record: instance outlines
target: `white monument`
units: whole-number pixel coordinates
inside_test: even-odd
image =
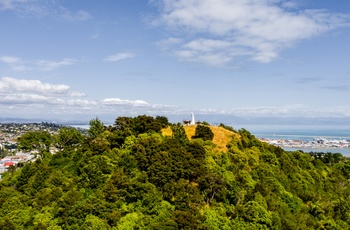
[[[189,124],[194,125],[195,125],[195,120],[193,112],[191,112],[191,123]]]

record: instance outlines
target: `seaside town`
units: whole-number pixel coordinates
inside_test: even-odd
[[[1,174],[9,170],[14,167],[29,161],[35,161],[37,153],[36,151],[25,152],[17,150],[17,138],[29,131],[46,131],[52,134],[57,134],[62,125],[58,125],[53,123],[41,122],[43,123],[0,123],[0,177],[1,179]]]
[[[315,137],[312,141],[300,140],[279,139],[271,138],[259,138],[260,141],[266,142],[273,145],[278,146],[282,148],[290,148],[311,149],[332,149],[349,148],[350,146],[350,140],[344,139],[335,139],[319,137]]]

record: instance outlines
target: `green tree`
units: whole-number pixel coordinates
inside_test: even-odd
[[[24,134],[20,137],[18,139],[18,149],[27,151],[38,150],[40,155],[44,151],[49,151],[50,148],[53,142],[53,138],[49,132],[45,131],[31,131]]]
[[[115,126],[117,130],[121,130],[123,132],[128,132],[126,131],[132,132],[134,125],[134,119],[131,117],[117,117],[116,121],[115,122]]]
[[[233,127],[225,125],[226,124],[221,123],[220,122],[219,127],[221,127],[227,130],[231,131],[235,133],[237,133],[237,132]]]
[[[90,126],[89,130],[88,131],[89,136],[94,139],[95,138],[99,136],[100,134],[104,132],[106,128],[104,124],[100,119],[96,117],[95,119],[90,120],[89,124]]]
[[[202,125],[198,125],[196,128],[195,132],[195,136],[191,137],[194,138],[201,138],[205,141],[208,140],[212,140],[214,136],[214,134],[210,128],[210,127]]]
[[[180,123],[175,124],[171,125],[172,134],[174,138],[178,140],[179,142],[184,143],[188,143],[189,141],[184,128],[182,124]]]
[[[91,214],[90,214],[86,216],[84,226],[83,224],[84,229],[102,230],[106,230],[111,228],[110,227],[107,223],[107,221],[103,220],[100,218]]]
[[[156,116],[155,120],[159,123],[161,124],[161,128],[165,128],[169,126],[169,122],[167,117],[163,116]]]
[[[81,133],[76,129],[75,128],[63,127],[65,128],[61,128],[59,132],[56,136],[56,141],[55,145],[58,149],[62,150],[68,148],[74,148],[78,146],[82,143],[83,137]]]
[[[149,132],[160,132],[162,128],[162,123],[161,123],[152,117],[150,116],[145,115],[141,115],[141,116],[136,117],[134,123],[134,132],[136,135]]]

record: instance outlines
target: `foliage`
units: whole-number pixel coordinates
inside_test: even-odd
[[[220,122],[219,127],[221,127],[232,132],[237,133],[237,132],[233,127],[225,125],[222,123],[221,124]]]
[[[61,128],[57,136],[56,135],[56,140],[55,145],[58,149],[62,150],[66,148],[73,148],[78,146],[81,144],[82,144],[84,138],[80,132],[76,129],[74,128],[70,128],[65,127]]]
[[[18,139],[18,149],[28,151],[32,151],[34,150],[38,151],[40,155],[44,155],[43,154],[44,151],[48,152],[50,148],[53,143],[53,138],[49,132],[45,131],[31,131],[24,134],[20,137]]]
[[[210,126],[210,124],[208,122],[204,121],[200,122],[198,122],[196,123],[202,125],[206,126]]]
[[[90,126],[88,133],[91,138],[95,138],[99,136],[105,129],[104,123],[98,118],[97,117],[94,119],[90,120],[89,124]]]
[[[195,132],[195,136],[191,137],[194,138],[201,138],[205,141],[206,140],[210,140],[211,142],[212,138],[213,140],[214,134],[211,130],[210,127],[203,125],[198,125],[196,128]]]
[[[153,132],[160,132],[162,128],[163,128],[167,127],[169,123],[167,118],[162,116],[158,116],[155,118],[145,115],[141,115],[134,118],[128,117],[118,117],[115,122],[115,128],[123,132],[127,132],[130,134],[136,135],[144,133]]]
[[[44,152],[52,145],[60,149],[57,153],[37,160],[9,173],[4,174],[0,184],[0,229],[350,229],[350,161],[338,154],[320,153],[287,152],[277,147],[261,142],[246,130],[242,129],[235,134],[230,133],[231,139],[225,151],[212,150],[211,139],[205,139],[211,127],[199,125],[199,132],[194,135],[204,139],[188,140],[182,124],[171,124],[173,136],[163,136],[159,130],[167,124],[167,119],[143,115],[138,117],[118,117],[114,126],[106,127],[96,118],[90,124],[89,136],[85,137],[70,128],[62,128],[56,136],[41,132],[28,133],[20,138],[20,149],[37,149]],[[227,132],[227,126],[216,129]]]
[[[186,143],[189,141],[186,134],[185,130],[182,124],[180,123],[175,124],[171,125],[171,129],[173,137],[174,138],[178,140],[179,142]]]
[[[159,123],[161,124],[161,128],[165,128],[169,126],[170,124],[167,117],[163,116],[156,116],[155,120]]]

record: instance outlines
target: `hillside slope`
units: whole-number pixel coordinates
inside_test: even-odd
[[[216,126],[209,126],[213,133],[214,133],[214,137],[212,141],[215,145],[216,145],[215,150],[222,151],[227,151],[227,144],[231,141],[233,136],[237,135],[237,134],[224,128]],[[185,131],[187,136],[190,141],[195,134],[195,130],[197,126],[198,125],[193,125],[191,126],[184,126]],[[165,136],[171,136],[172,132],[170,127],[166,127],[168,128],[162,129],[162,134]]]

